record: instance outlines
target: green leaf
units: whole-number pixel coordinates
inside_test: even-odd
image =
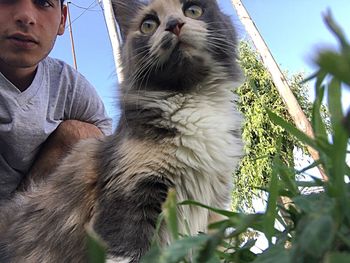
[[[277,171],[281,179],[284,183],[286,188],[285,190],[287,190],[292,194],[288,196],[290,197],[295,196],[299,194],[299,190],[296,184],[295,179],[294,169],[292,169],[288,167],[278,158],[277,158],[274,163],[274,168],[278,170]]]
[[[218,221],[210,224],[208,227],[209,230],[213,230],[220,229],[226,227],[230,227],[232,224],[232,220],[227,219],[227,220]]]
[[[246,215],[242,214],[238,219],[234,218],[230,218],[231,225],[228,227],[234,228],[234,231],[231,232],[227,237],[227,238],[231,238],[236,237],[245,232],[246,232],[248,228],[254,229],[254,230],[262,232],[265,230],[265,226],[266,216],[265,214],[260,214],[256,213],[258,214],[254,214]],[[276,232],[275,230],[274,233]]]
[[[88,228],[86,228],[87,238],[88,258],[88,262],[91,263],[104,263],[106,259],[106,246],[97,236],[94,231]]]
[[[278,183],[278,178],[277,171],[275,168],[272,173],[272,176],[269,185],[269,195],[267,205],[267,209],[265,215],[265,219],[263,223],[264,225],[264,233],[266,236],[270,244],[272,244],[272,238],[275,232],[275,228],[274,227],[277,214],[277,199],[279,190]]]
[[[313,169],[313,168],[317,167],[323,163],[319,160],[316,161],[312,162],[312,163],[299,171],[297,171],[297,174],[302,174],[308,171],[309,170]]]
[[[350,64],[348,58],[347,58],[342,55],[332,51],[325,51],[321,53],[320,52],[317,62],[320,67],[334,76],[338,79],[343,81],[347,84],[350,85]]]
[[[229,237],[231,238],[238,235],[243,232],[249,227],[259,231],[263,231],[263,227],[262,225],[263,219],[266,216],[262,214],[248,214],[238,213],[230,211],[219,209],[214,208],[200,203],[192,200],[186,200],[178,205],[193,205],[208,209],[208,210],[227,217],[227,220],[224,220],[210,224],[208,229],[220,229],[223,227],[234,227],[235,231]]]
[[[331,246],[335,236],[335,226],[331,214],[325,214],[320,216],[319,215],[308,218],[308,220],[303,222],[303,225],[300,224],[298,227],[298,231],[299,235],[298,240],[298,245],[304,254],[309,255],[316,259],[321,257]]]
[[[316,78],[320,73],[322,71],[320,70],[318,71],[314,73],[313,73],[307,77],[302,80],[302,81],[300,82],[304,84],[309,82]]]
[[[348,176],[350,176],[350,167],[347,165],[346,164],[345,170],[345,174]]]
[[[330,180],[333,184],[331,190],[332,196],[337,196],[342,205],[343,209],[347,205],[345,201],[346,197],[345,192],[345,184],[344,179],[346,163],[346,155],[348,140],[348,135],[344,128],[342,124],[343,114],[341,104],[341,87],[339,82],[337,79],[333,78],[330,84],[329,89],[328,104],[329,102],[329,110],[331,114],[331,120],[333,131],[333,145],[331,154],[330,159],[332,160],[332,164],[330,172]]]
[[[240,216],[239,213],[237,213],[230,211],[214,208],[207,205],[205,205],[196,201],[191,200],[187,200],[180,203],[178,204],[181,205],[193,205],[208,209],[209,210],[218,214],[228,217],[238,217]]]
[[[315,213],[316,214],[329,214],[335,209],[336,205],[336,203],[334,199],[329,198],[329,196],[324,193],[311,193],[313,194],[305,195],[301,195],[294,198],[293,199],[294,204],[302,211],[307,214]]]
[[[328,253],[325,258],[324,263],[349,263],[350,261],[350,253],[348,253],[342,252],[344,253],[338,252],[330,252],[332,253]]]
[[[347,246],[348,249],[350,249],[350,237],[348,235],[349,228],[347,226],[343,225],[337,233],[337,236],[342,243],[343,241],[344,246]]]
[[[184,237],[183,239],[177,240],[171,244],[172,245],[162,250],[160,256],[159,254],[159,258],[158,263],[175,263],[179,262],[187,257],[193,249],[197,249],[202,246],[207,242],[210,237],[207,235],[197,235],[199,236],[191,237]]]
[[[218,247],[224,237],[225,228],[222,229],[222,230],[210,236],[210,237],[203,246],[198,249],[194,256],[194,258],[193,263],[204,263],[208,262],[213,263],[220,263],[220,260],[216,254],[217,247]]]
[[[216,252],[221,256],[219,257],[225,261],[220,261],[223,262],[233,262],[246,263],[253,262],[257,257],[257,255],[252,252],[248,249],[239,249],[234,252],[230,254],[228,253],[224,253]]]
[[[167,227],[170,233],[173,240],[177,240],[179,237],[178,225],[177,218],[177,207],[176,196],[176,192],[174,189],[170,189],[168,195],[167,199],[163,205],[163,210],[164,218],[167,224]]]
[[[328,91],[329,93],[328,100],[329,108],[331,116],[331,120],[333,128],[333,131],[336,131],[336,129],[339,129],[339,124],[340,126],[344,117],[342,110],[341,101],[341,88],[340,81],[333,77],[330,83]]]
[[[296,137],[299,141],[308,145],[312,147],[317,150],[319,150],[319,148],[315,141],[311,138],[298,129],[293,125],[289,123],[268,109],[267,108],[267,112],[271,120],[276,124],[280,126],[290,133],[292,135]]]
[[[257,259],[252,262],[255,263],[295,263],[291,260],[291,256],[289,252],[290,251],[285,250],[283,243],[279,245],[272,246],[267,250],[265,251],[256,258]]]
[[[315,136],[315,137],[327,140],[328,136],[324,121],[321,115],[321,109],[325,91],[325,86],[322,85],[322,81],[323,81],[326,75],[325,73],[321,72],[320,72],[317,78],[316,86],[316,97],[315,101],[313,105],[312,118],[312,126]]]
[[[337,24],[333,18],[331,13],[329,9],[327,13],[324,17],[324,20],[330,31],[334,33],[341,45],[343,49],[349,49],[350,47],[346,38],[344,32],[341,27]]]
[[[140,262],[141,263],[159,263],[160,261],[159,262],[161,255],[162,251],[161,250],[157,245],[153,245],[149,251],[143,256]]]
[[[161,227],[165,219],[163,211],[158,217],[156,225],[155,232],[154,230],[155,233],[153,237],[152,242],[151,241],[152,246],[158,246],[160,244],[159,235]]]

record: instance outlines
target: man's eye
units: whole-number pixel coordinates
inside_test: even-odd
[[[35,0],[35,3],[41,7],[52,7],[54,6],[52,2],[53,1],[45,0]]]

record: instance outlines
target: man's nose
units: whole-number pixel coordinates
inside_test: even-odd
[[[36,22],[36,8],[32,0],[18,0],[15,6],[13,17],[16,22],[19,26],[27,26],[34,25]]]

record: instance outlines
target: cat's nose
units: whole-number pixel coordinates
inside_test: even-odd
[[[173,33],[178,36],[179,36],[179,35],[184,24],[183,22],[177,19],[171,19],[171,21],[170,19],[166,25],[166,29],[164,30],[172,32]]]

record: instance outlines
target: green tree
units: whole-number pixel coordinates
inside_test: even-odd
[[[282,144],[282,148],[280,154],[283,161],[290,167],[294,166],[293,150],[295,146],[302,147],[296,140],[281,127],[276,125],[271,122],[266,111],[267,108],[292,123],[292,120],[272,80],[270,75],[258,55],[247,42],[242,42],[240,46],[240,63],[245,75],[246,79],[245,83],[240,87],[236,91],[240,98],[239,107],[244,116],[243,133],[243,139],[245,143],[245,154],[234,177],[233,206],[236,209],[250,210],[252,207],[252,199],[254,195],[258,194],[258,188],[266,186],[272,173],[272,164],[274,157],[279,150],[278,144]],[[312,107],[307,95],[307,90],[308,86],[302,82],[303,78],[302,74],[292,75],[289,81],[291,88],[301,107],[305,112],[310,118]]]

